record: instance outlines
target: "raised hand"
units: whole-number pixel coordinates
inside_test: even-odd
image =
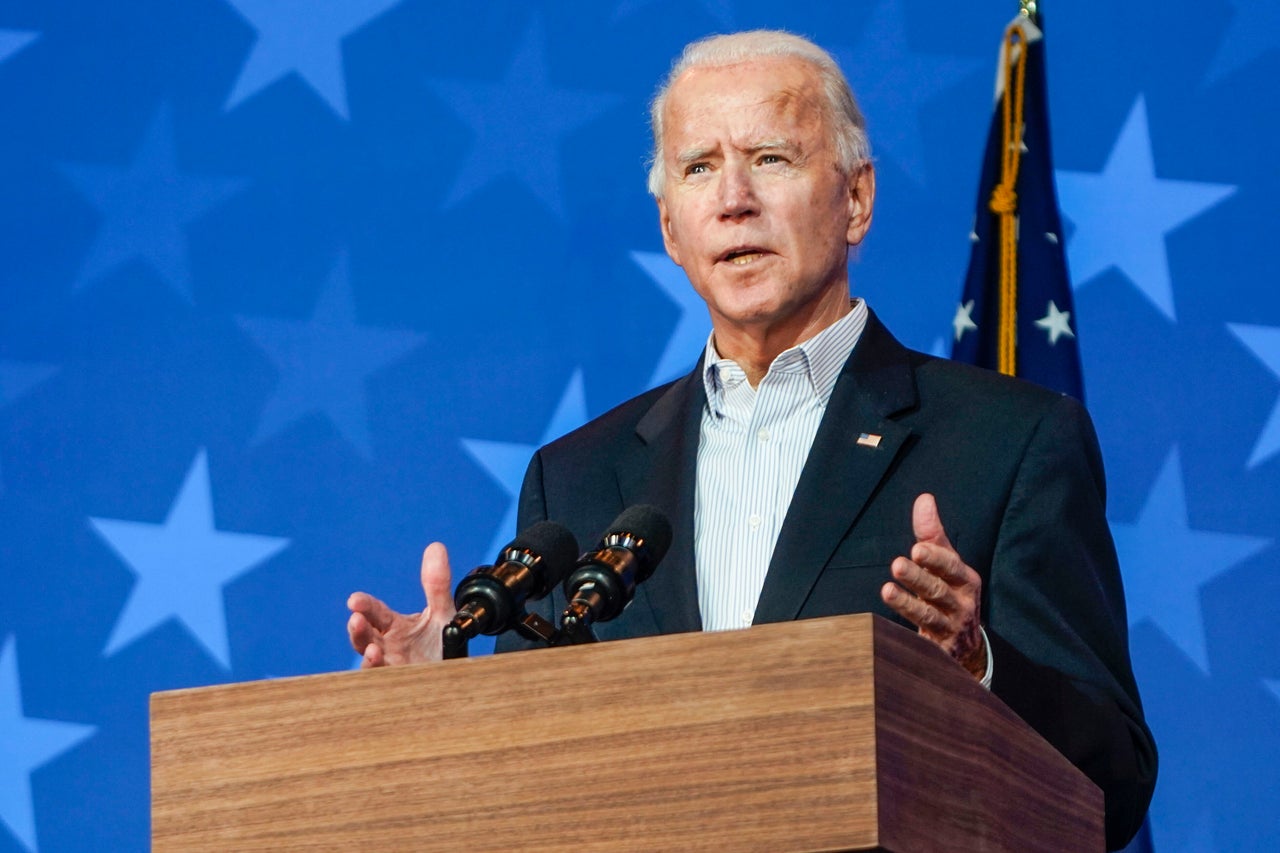
[[[881,596],[885,603],[897,613],[917,626],[919,633],[937,644],[980,680],[986,671],[986,651],[980,627],[981,578],[976,571],[966,564],[949,542],[932,495],[925,493],[916,498],[912,515],[913,531],[917,541],[908,557],[897,557],[890,566],[893,580],[882,585]]]
[[[363,592],[355,592],[348,598],[348,607],[352,612],[347,624],[349,636],[354,649],[362,656],[361,668],[442,660],[442,631],[456,613],[451,591],[451,572],[446,547],[437,541],[424,550],[421,567],[421,581],[426,600],[426,609],[420,613],[402,614],[393,610],[381,600]]]

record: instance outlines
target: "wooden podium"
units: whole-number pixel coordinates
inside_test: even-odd
[[[741,851],[1103,851],[1102,793],[1030,728],[932,645],[902,628],[866,614],[779,624],[714,634],[684,634],[445,662],[156,693],[151,700],[153,850]]]

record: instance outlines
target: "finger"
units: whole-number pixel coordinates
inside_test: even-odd
[[[369,623],[362,613],[354,612],[348,620],[348,632],[353,649],[359,654],[363,655],[370,644],[378,642],[379,634]]]
[[[936,544],[947,548],[951,547],[938,512],[936,501],[933,495],[928,493],[923,493],[918,496],[913,505],[912,520],[913,532],[918,541]]]
[[[451,591],[452,575],[447,550],[441,542],[433,542],[425,549],[421,566],[421,582],[426,599],[433,618],[451,619],[456,612]]]
[[[919,542],[911,548],[910,559],[925,571],[953,587],[972,583],[974,579],[970,569],[956,551],[949,546],[943,546],[926,542]]]
[[[891,574],[898,583],[916,596],[936,604],[943,604],[951,598],[951,590],[945,581],[920,564],[899,556],[891,565]]]
[[[365,669],[378,667],[386,665],[385,655],[382,649],[379,645],[371,643],[365,650],[362,657],[361,668]]]
[[[348,606],[353,612],[362,614],[373,628],[379,631],[389,630],[397,614],[382,601],[372,596],[362,592],[355,592],[348,598]]]
[[[886,605],[924,632],[940,636],[947,635],[949,625],[944,615],[923,600],[910,594],[895,583],[887,582],[881,587],[881,596]]]

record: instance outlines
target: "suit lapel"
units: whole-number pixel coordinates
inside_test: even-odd
[[[866,504],[900,452],[912,431],[890,417],[917,404],[913,374],[905,350],[871,313],[864,332],[838,379],[799,481],[772,557],[754,619],[755,624],[795,619],[831,555],[856,522]],[[860,435],[870,436],[860,444]]]
[[[639,443],[620,458],[616,467],[623,507],[647,503],[663,511],[672,523],[673,537],[668,553],[651,578],[638,589],[635,603],[648,605],[661,634],[701,630],[694,562],[694,510],[697,452],[705,394],[700,365],[694,372],[673,384],[636,426]]]

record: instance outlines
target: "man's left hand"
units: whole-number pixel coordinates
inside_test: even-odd
[[[881,590],[881,597],[889,607],[916,626],[921,635],[933,641],[980,680],[985,674],[987,658],[980,625],[981,576],[964,562],[947,538],[932,494],[919,495],[913,506],[913,529],[917,542],[911,549],[910,558],[898,556],[890,566],[894,581],[885,583]]]

